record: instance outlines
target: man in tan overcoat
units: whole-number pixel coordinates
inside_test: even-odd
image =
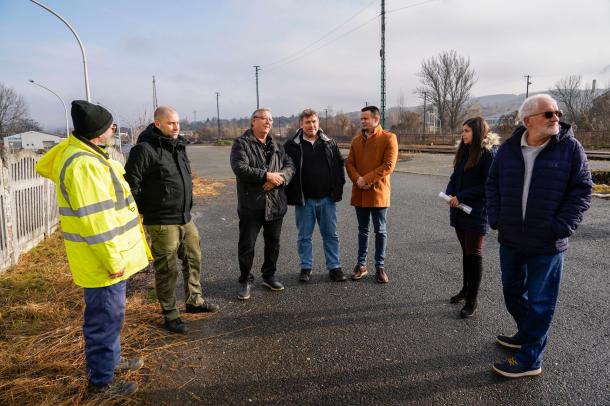
[[[361,111],[361,133],[355,136],[352,140],[346,166],[348,175],[353,182],[351,204],[355,206],[358,223],[358,256],[357,263],[351,276],[352,280],[358,280],[367,275],[368,271],[366,264],[368,249],[368,237],[371,217],[375,233],[375,257],[376,279],[377,283],[387,283],[389,279],[384,269],[385,251],[387,241],[386,218],[390,202],[391,189],[390,184],[390,176],[396,165],[398,150],[397,135],[383,129],[380,124],[381,115],[379,109],[374,106],[366,106]]]

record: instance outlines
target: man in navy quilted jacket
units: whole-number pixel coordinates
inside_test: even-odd
[[[500,148],[491,167],[486,185],[488,221],[491,227],[498,230],[503,291],[506,307],[516,323],[517,331],[513,336],[498,335],[497,344],[516,350],[514,356],[493,365],[494,372],[508,378],[538,375],[542,372],[542,358],[558,295],[565,251],[568,246],[568,237],[574,233],[591,201],[592,182],[586,156],[581,145],[575,138],[571,126],[559,121],[562,115],[555,100],[549,95],[539,94],[525,99],[519,110],[519,117],[523,125],[518,127]]]

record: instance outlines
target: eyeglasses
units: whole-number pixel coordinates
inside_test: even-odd
[[[260,116],[256,116],[253,118],[257,118],[270,123],[273,123],[273,119],[271,118]]]
[[[546,119],[550,119],[555,115],[558,117],[556,118],[561,118],[563,115],[562,111],[558,110],[554,111],[548,111],[535,114],[528,116],[531,117],[540,115],[544,115],[545,120]]]

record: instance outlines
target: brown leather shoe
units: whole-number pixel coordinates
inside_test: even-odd
[[[383,268],[377,268],[376,271],[376,281],[379,283],[388,283],[389,281],[389,279]]]
[[[368,271],[366,266],[357,264],[354,268],[351,278],[353,280],[358,280],[367,275],[368,275]]]

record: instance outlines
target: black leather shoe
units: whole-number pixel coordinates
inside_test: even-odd
[[[347,281],[347,277],[343,272],[341,268],[336,268],[329,271],[329,275],[332,281],[339,282]]]
[[[246,300],[250,299],[251,291],[251,286],[252,286],[250,282],[245,282],[247,283],[241,283],[240,286],[237,296],[239,300]]]
[[[207,302],[204,302],[201,306],[197,306],[190,304],[186,304],[186,312],[189,313],[213,313],[219,311],[219,306],[215,304]]]
[[[465,288],[464,288],[454,296],[453,295],[450,299],[450,303],[453,304],[459,303],[465,300],[467,295],[467,292]]]
[[[460,312],[460,317],[463,318],[468,318],[472,317],[475,313],[477,308],[477,302],[475,301],[467,301],[465,306],[464,306]]]
[[[168,331],[175,333],[183,334],[187,332],[187,328],[180,318],[178,318],[173,320],[167,321],[166,319],[164,326]]]
[[[299,280],[301,282],[307,282],[310,280],[311,270],[312,269],[301,269]]]
[[[263,280],[262,285],[273,291],[279,291],[284,290],[284,285],[280,282],[274,278],[275,279],[269,279]]]

